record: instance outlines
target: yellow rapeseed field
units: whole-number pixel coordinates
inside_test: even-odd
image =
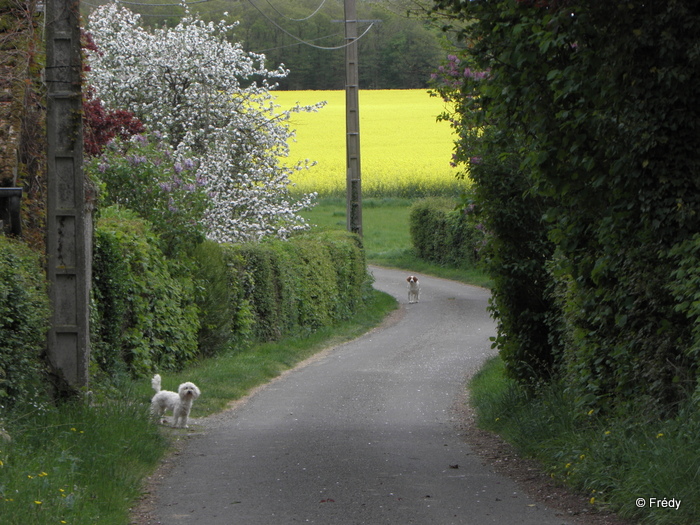
[[[450,166],[455,135],[447,122],[437,122],[436,117],[445,110],[441,98],[432,97],[424,90],[363,90],[359,94],[362,190],[365,196],[416,197],[430,195],[457,195],[466,183],[456,177],[458,170]],[[297,190],[307,193],[315,191],[321,196],[338,196],[344,194],[346,181],[345,134],[345,91],[279,91],[276,102],[285,110],[298,102],[303,105],[326,101],[327,105],[315,113],[293,114],[290,125],[296,132],[295,141],[290,144],[289,165],[305,159],[317,162],[314,167],[297,173],[292,178]]]

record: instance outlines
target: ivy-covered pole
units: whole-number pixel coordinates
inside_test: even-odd
[[[83,172],[83,132],[82,128],[81,55],[79,16],[79,0],[46,0],[46,71],[45,76],[47,87],[47,174],[48,184],[47,207],[47,269],[52,307],[52,321],[48,336],[48,357],[56,377],[56,385],[59,390],[74,390],[88,385],[89,339],[89,294],[91,278],[91,212],[86,203],[85,182]]]

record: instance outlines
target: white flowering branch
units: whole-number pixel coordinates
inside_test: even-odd
[[[208,23],[188,13],[176,27],[146,30],[139,26],[139,16],[113,2],[96,9],[90,17],[88,28],[99,50],[88,54],[90,69],[87,80],[108,107],[130,109],[152,130],[160,132],[177,152],[200,158],[200,177],[207,181],[211,201],[206,216],[208,237],[221,242],[256,240],[269,235],[285,238],[291,231],[308,228],[297,212],[311,205],[313,194],[296,201],[290,195],[290,174],[306,165],[285,166],[280,160],[288,157],[288,140],[294,136],[288,122],[291,111],[316,111],[322,104],[280,111],[270,91],[277,85],[269,83],[288,74],[282,65],[273,71],[265,68],[265,56],[244,51],[239,43],[230,43],[226,37],[238,24]]]

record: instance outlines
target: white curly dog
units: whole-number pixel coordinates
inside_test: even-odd
[[[188,420],[192,405],[194,400],[200,396],[200,390],[194,383],[186,382],[179,385],[178,392],[174,392],[165,390],[161,390],[161,376],[157,373],[153,378],[151,384],[156,393],[151,400],[151,413],[160,419],[167,410],[172,410],[173,414],[173,427],[188,428]],[[161,423],[167,423],[167,420],[163,419]]]

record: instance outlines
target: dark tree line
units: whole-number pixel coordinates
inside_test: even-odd
[[[266,54],[268,68],[282,64],[291,71],[288,77],[280,81],[280,89],[287,90],[309,89],[343,89],[345,80],[345,55],[343,49],[332,49],[344,45],[343,0],[252,0],[248,1],[213,0],[190,5],[191,11],[199,13],[205,20],[217,21],[224,18],[241,22],[230,39],[243,43],[245,50]],[[442,33],[428,23],[425,17],[410,16],[402,0],[357,0],[358,19],[376,21],[359,42],[360,86],[365,89],[397,89],[426,88],[433,72],[445,56]],[[155,26],[164,24],[175,25],[185,13],[184,9],[173,5],[160,7],[126,4],[129,9],[141,14],[145,24]],[[364,21],[359,27],[360,35],[370,24]],[[158,0],[141,0],[157,4]]]

